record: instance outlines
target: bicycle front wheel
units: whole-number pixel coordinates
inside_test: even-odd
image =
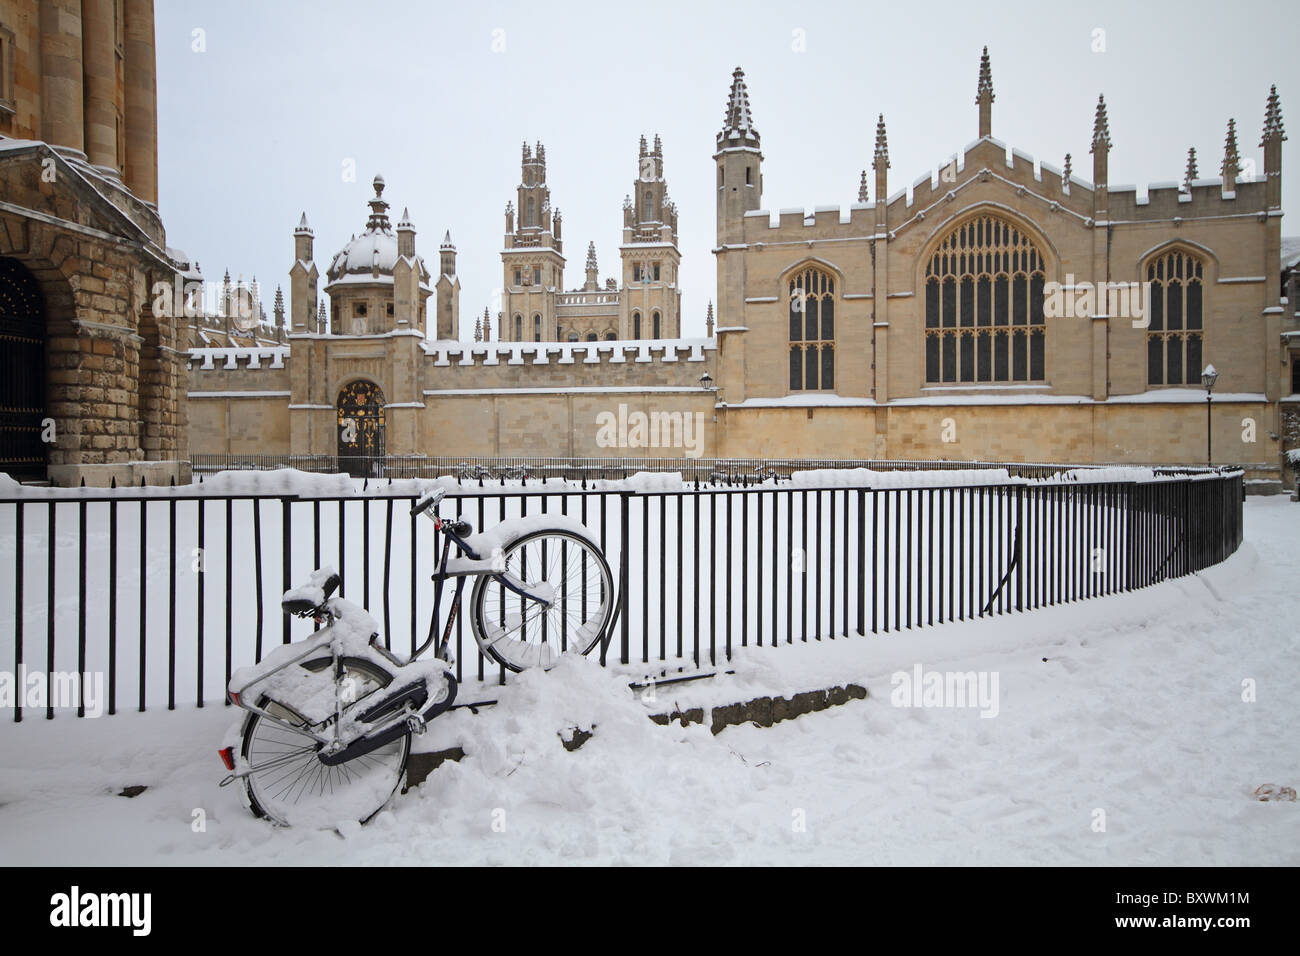
[[[600,549],[582,536],[563,530],[542,530],[523,536],[503,549],[501,569],[523,582],[531,592],[549,597],[551,606],[521,596],[490,574],[478,578],[471,599],[471,625],[480,650],[510,670],[518,672],[530,667],[550,668],[565,651],[586,655],[603,640],[613,618],[616,598],[612,572]]]
[[[324,765],[318,758],[319,744],[314,738],[293,728],[307,726],[307,720],[286,704],[263,697],[258,705],[290,726],[250,714],[244,725],[241,753],[253,770],[242,780],[251,812],[278,825],[328,826],[347,820],[366,822],[388,803],[404,776],[410,743],[409,733],[363,756],[335,766]],[[344,679],[350,682],[353,700],[359,701],[390,683],[392,676],[370,662],[356,658],[343,658]],[[301,666],[332,683],[331,657],[304,662]]]

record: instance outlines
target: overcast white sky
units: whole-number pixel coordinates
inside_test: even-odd
[[[595,240],[603,279],[617,274],[623,198],[636,175],[638,137],[662,135],[669,192],[679,208],[685,336],[703,334],[706,302],[714,296],[714,144],[734,66],[744,67],[764,152],[764,208],[849,204],[856,199],[859,171],[871,163],[876,113],[886,114],[892,194],[977,137],[975,93],[980,47],[989,45],[995,90],[993,136],[1059,168],[1069,151],[1077,174],[1091,180],[1090,136],[1097,94],[1106,94],[1112,133],[1111,180],[1113,184],[1182,180],[1188,146],[1197,147],[1202,177],[1218,176],[1227,119],[1237,118],[1241,155],[1263,169],[1259,138],[1269,85],[1276,82],[1289,128],[1300,132],[1300,61],[1292,2],[1071,3],[1004,7],[963,3],[765,2],[543,3],[158,1],[157,8],[160,205],[169,240],[199,260],[208,279],[257,274],[267,307],[292,262],[292,230],[304,209],[316,233],[315,259],[323,275],[334,252],[364,226],[374,173],[383,173],[394,216],[409,206],[420,252],[436,273],[438,244],[447,229],[458,247],[463,339],[500,284],[503,211],[518,182],[521,140],[545,142],[553,205],[563,211],[567,289],[581,286],[587,241]],[[1300,183],[1284,174],[1284,234],[1300,234]],[[355,160],[356,181],[344,182],[344,161]],[[1300,138],[1283,148],[1287,174]],[[1095,30],[1104,30],[1105,52],[1093,52]]]

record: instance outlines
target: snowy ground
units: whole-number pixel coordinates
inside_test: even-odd
[[[329,831],[273,830],[244,811],[235,788],[219,789],[218,742],[234,715],[222,708],[0,724],[0,862],[91,864],[457,863],[1300,864],[1300,802],[1258,802],[1251,795],[1260,784],[1300,785],[1300,586],[1300,507],[1281,498],[1256,498],[1246,504],[1246,543],[1231,560],[1202,574],[1130,594],[1036,612],[898,634],[747,651],[721,683],[661,687],[654,702],[632,697],[617,677],[581,660],[504,688],[502,703],[479,714],[456,711],[432,727],[422,749],[460,743],[470,755],[460,764],[446,764],[368,826]],[[866,685],[872,697],[767,729],[739,726],[714,737],[704,727],[655,727],[645,713],[851,681]],[[978,709],[892,707],[892,674],[919,664],[927,671],[971,671],[998,676],[998,716],[984,719]],[[554,736],[560,727],[595,723],[595,736],[572,754]],[[149,787],[133,800],[115,794],[132,783]],[[1255,702],[1243,702],[1243,681],[1254,681]],[[207,825],[196,833],[196,809]]]

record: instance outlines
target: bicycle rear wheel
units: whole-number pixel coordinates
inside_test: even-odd
[[[473,633],[481,651],[513,672],[532,667],[549,668],[558,662],[560,653],[571,652],[586,655],[604,639],[615,612],[615,590],[612,572],[598,546],[573,532],[543,529],[520,538],[503,549],[503,569],[536,593],[548,594],[554,599],[550,607],[520,596],[492,575],[478,577],[471,597],[470,617]]]
[[[321,745],[310,735],[251,713],[244,724],[241,753],[253,771],[242,779],[250,811],[280,826],[301,825],[326,826],[353,819],[366,823],[389,802],[404,777],[410,744],[409,733],[361,757],[331,767],[320,762],[317,755]],[[342,658],[344,680],[351,679],[352,698],[358,701],[391,683],[392,676],[372,663],[358,658]],[[303,727],[309,722],[289,706],[263,697],[257,704],[288,724]],[[301,666],[332,682],[331,657],[304,662]]]

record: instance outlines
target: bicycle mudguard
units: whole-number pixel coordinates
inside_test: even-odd
[[[317,755],[321,763],[330,766],[341,764],[365,755],[399,738],[410,731],[407,721],[402,721],[371,736],[361,738],[342,750],[332,754],[322,753]],[[377,715],[383,711],[421,695],[427,698],[427,685],[421,684],[408,687],[368,711],[366,716]],[[444,673],[447,690],[445,698],[432,704],[420,717],[426,723],[443,713],[451,707],[456,695],[457,683],[450,673]]]
[[[487,530],[463,539],[465,553],[462,557],[447,559],[447,575],[480,575],[493,573],[501,569],[494,566],[494,556],[524,537],[538,532],[557,531],[568,533],[580,538],[597,550],[603,552],[598,539],[584,524],[571,517],[558,514],[544,514],[503,521]]]

